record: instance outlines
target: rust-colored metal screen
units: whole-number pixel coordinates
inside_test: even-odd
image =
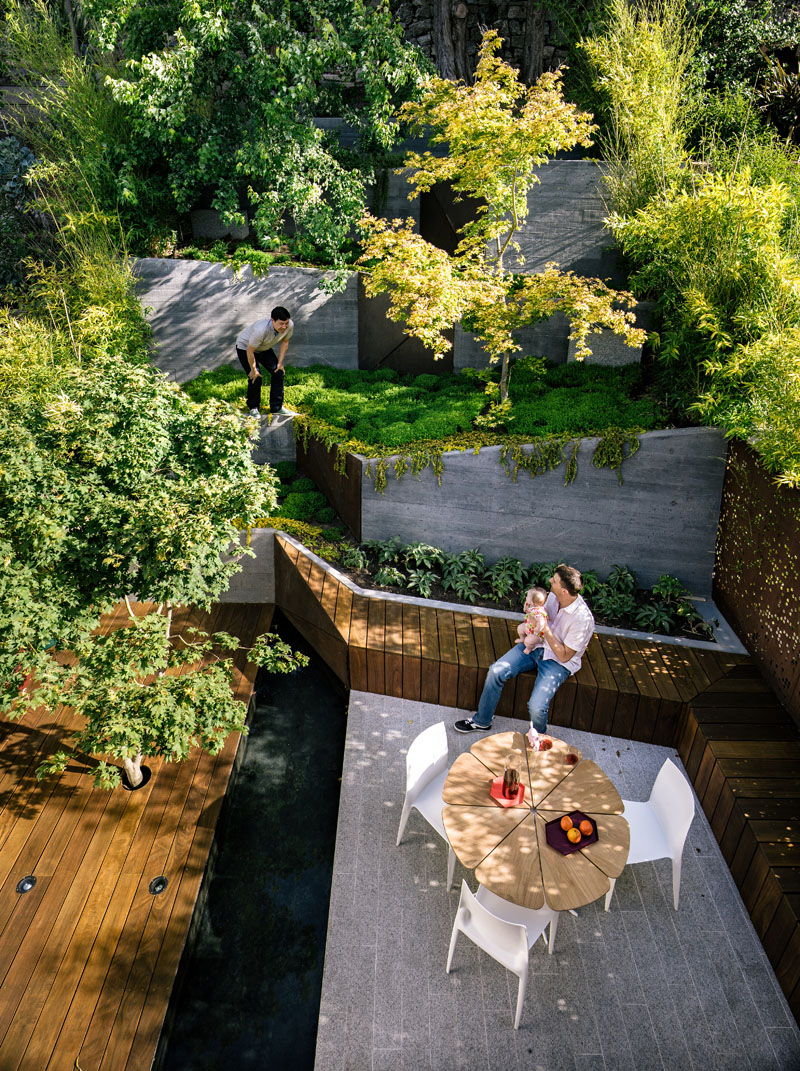
[[[719,526],[713,598],[749,651],[781,702],[800,725],[800,490],[778,486],[764,469],[754,451],[742,442],[734,441],[729,450]]]

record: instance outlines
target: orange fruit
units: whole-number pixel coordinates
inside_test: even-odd
[[[567,830],[567,838],[573,843],[578,843],[581,839],[581,833],[578,828],[574,827]]]
[[[572,819],[568,816],[570,815],[566,815],[561,818],[560,824],[563,831],[569,831],[573,826]]]
[[[580,823],[579,827],[582,834],[588,836],[592,834],[594,830],[592,824],[588,819],[583,819]]]

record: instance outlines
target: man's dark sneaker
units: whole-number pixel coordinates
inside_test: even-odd
[[[464,720],[459,720],[454,723],[455,730],[462,733],[468,733],[474,731],[488,731],[492,726],[482,726],[476,723],[471,719],[466,719]]]

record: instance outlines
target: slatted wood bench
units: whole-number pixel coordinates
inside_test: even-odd
[[[800,733],[753,665],[739,665],[687,703],[676,745],[761,941],[796,1017],[800,1021]]]
[[[360,592],[344,578],[339,577],[294,542],[278,534],[275,541],[276,602],[301,632],[307,636],[347,687],[474,711],[490,664],[516,644],[518,619],[409,603]],[[673,744],[686,701],[743,659],[738,655],[666,644],[608,634],[596,634],[591,640],[579,672],[568,679],[554,697],[550,720],[555,724],[659,744]],[[505,686],[497,712],[502,715],[524,718],[535,675],[523,674]]]

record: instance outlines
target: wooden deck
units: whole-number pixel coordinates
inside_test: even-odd
[[[238,745],[234,736],[215,759],[198,751],[179,766],[152,762],[153,778],[137,793],[94,791],[86,767],[74,764],[61,778],[35,782],[35,767],[56,749],[70,724],[64,711],[40,712],[21,723],[3,723],[0,750],[0,1071],[144,1071],[151,1068]],[[579,673],[561,688],[553,705],[552,723],[678,747],[792,1009],[800,1019],[800,860],[798,853],[800,746],[797,731],[746,657],[701,649],[596,634]],[[276,602],[348,687],[465,709],[474,709],[488,666],[515,641],[515,620],[373,598],[354,591],[284,537],[275,536]],[[223,604],[210,615],[193,614],[192,623],[236,633],[245,643],[270,626],[273,606]],[[525,674],[505,689],[499,713],[524,718],[533,678]],[[234,680],[235,695],[246,702],[251,694],[255,668],[239,665]],[[170,880],[163,894],[150,896],[148,882],[162,873]],[[29,873],[38,879],[31,893],[16,894],[16,882]]]
[[[308,636],[345,685],[354,689],[474,710],[489,666],[517,642],[515,619],[408,604],[359,594],[279,534],[275,539],[276,602],[300,631]],[[746,656],[647,640],[597,634],[591,640],[580,670],[558,690],[551,709],[551,723],[663,745],[673,744],[686,702],[741,663],[749,661]],[[505,687],[497,713],[527,719],[527,703],[535,677],[525,673]]]
[[[35,770],[42,758],[56,751],[70,723],[70,715],[61,709],[2,724],[0,757],[0,1067],[4,1071],[144,1071],[151,1067],[239,741],[235,733],[215,758],[196,749],[184,764],[149,763],[153,772],[149,784],[135,792],[94,790],[87,766],[72,764],[62,776],[36,783]],[[237,634],[245,644],[269,627],[273,606],[218,605],[210,615],[192,611],[191,624]],[[232,683],[236,697],[249,702],[256,669],[239,660]],[[149,881],[160,874],[168,877],[167,889],[155,897],[148,892]],[[35,888],[20,896],[15,884],[28,873],[36,876]],[[103,621],[108,630],[123,620],[122,612]],[[189,622],[185,612],[176,627]]]

